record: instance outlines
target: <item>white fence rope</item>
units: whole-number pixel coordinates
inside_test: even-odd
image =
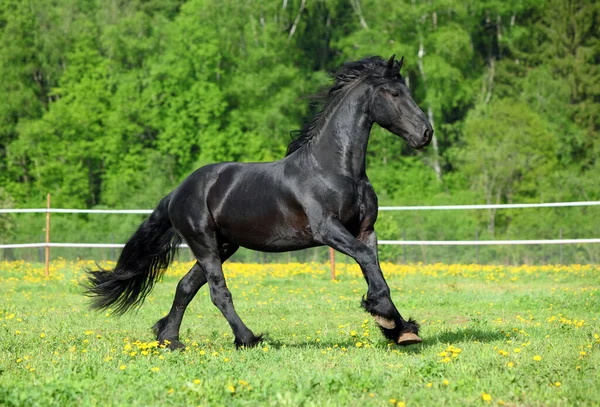
[[[591,239],[564,239],[542,240],[488,240],[468,241],[464,240],[452,241],[442,241],[394,240],[382,240],[378,241],[378,245],[395,245],[418,246],[422,245],[427,246],[475,246],[498,245],[538,245],[561,244],[577,244],[600,243],[600,238],[593,238]],[[15,249],[20,248],[43,248],[47,247],[68,248],[123,248],[126,244],[110,243],[26,243],[22,244],[0,244],[0,249],[9,248]],[[190,247],[183,243],[180,247],[185,248]]]
[[[383,206],[379,207],[379,211],[386,211],[435,210],[468,210],[491,209],[507,209],[530,208],[561,207],[600,206],[600,201],[577,201],[575,202],[541,203],[521,204],[487,204],[465,205],[449,205],[427,206]],[[105,214],[148,214],[152,213],[153,209],[123,209],[119,210],[103,209],[73,209],[51,208],[5,209],[0,209],[0,213],[72,213]]]
[[[588,239],[516,240],[481,240],[469,241],[465,240],[451,241],[385,240],[377,242],[382,245],[396,245],[415,246],[420,245],[443,246],[455,246],[464,245],[472,246],[495,245],[532,245],[600,243],[600,238],[592,238]],[[532,204],[454,205],[426,206],[383,206],[378,209],[384,211],[435,210],[462,210],[531,208],[554,207],[600,206],[600,201],[583,201],[577,202],[540,203]],[[0,209],[0,213],[78,213],[101,214],[150,214],[153,210],[147,209],[125,209],[121,210],[97,209],[30,208],[28,209]],[[125,244],[109,243],[44,243],[0,244],[0,249],[57,247],[72,248],[123,248]],[[184,244],[180,247],[189,247]]]

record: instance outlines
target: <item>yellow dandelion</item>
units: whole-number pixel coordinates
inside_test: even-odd
[[[119,369],[122,370],[124,370],[128,367],[125,365],[120,365]]]
[[[201,383],[201,380],[197,379],[195,379],[194,378],[193,383],[197,385]]]
[[[482,400],[489,403],[490,401],[491,403],[492,398],[493,397],[489,394],[484,392],[482,394]]]
[[[434,385],[430,382],[428,382],[426,385],[427,388],[430,388]]]
[[[236,390],[234,386],[232,385],[228,385],[227,387],[227,391],[228,391],[233,394],[234,392],[235,394]]]
[[[158,367],[152,367],[151,370],[153,372],[157,372],[161,369]]]
[[[41,333],[40,336],[40,338],[45,338],[46,335],[43,333]]]
[[[510,361],[512,362],[508,362],[507,365],[508,368],[513,368],[515,366],[514,362]]]
[[[451,383],[446,379],[444,379],[442,383],[443,383],[443,385],[447,386]]]
[[[401,401],[398,401],[396,405],[396,407],[404,407],[406,406],[405,402]]]
[[[557,387],[560,387],[561,386],[561,382],[557,381],[553,384]]]
[[[533,360],[538,362],[542,360],[542,357],[538,355],[534,355],[536,356],[533,356]]]
[[[363,346],[362,342],[358,342],[355,344],[357,345],[355,346],[359,348]]]

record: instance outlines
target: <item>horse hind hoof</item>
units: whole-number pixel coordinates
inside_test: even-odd
[[[404,346],[421,343],[422,339],[417,335],[416,334],[411,332],[407,332],[400,335],[397,341],[398,344]]]
[[[176,340],[172,339],[174,340],[167,340],[159,341],[160,344],[165,346],[168,350],[175,351],[180,350],[182,351],[186,349],[186,345],[179,341],[180,340]]]

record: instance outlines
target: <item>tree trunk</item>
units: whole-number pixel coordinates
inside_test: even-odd
[[[432,145],[433,151],[431,159],[432,159],[431,165],[436,175],[437,180],[440,182],[442,181],[442,170],[439,161],[439,149],[437,139],[437,137],[434,132],[431,145]],[[425,93],[427,94],[427,87],[425,71],[424,70],[423,57],[425,53],[422,37],[420,37],[419,43],[418,62],[418,66],[420,74],[423,80],[423,85],[425,89]],[[428,119],[432,127],[435,131],[433,111],[430,102],[427,102]]]

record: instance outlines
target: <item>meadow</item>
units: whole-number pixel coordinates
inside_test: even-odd
[[[53,261],[48,279],[44,278],[43,265],[23,262],[0,262],[0,406],[152,406],[388,406],[499,405],[520,406],[597,405],[600,401],[600,267],[588,265],[554,266],[406,265],[382,264],[394,300],[404,317],[413,316],[421,323],[422,344],[403,348],[384,340],[373,320],[358,307],[366,286],[356,265],[338,265],[338,279],[332,282],[327,264],[226,264],[225,270],[238,312],[254,333],[266,333],[268,339],[257,348],[236,350],[229,326],[210,300],[207,287],[203,287],[186,312],[181,333],[187,350],[172,352],[155,342],[150,327],[169,310],[178,278],[188,270],[192,263],[174,264],[140,309],[118,318],[109,311],[92,312],[80,286],[86,262]]]

